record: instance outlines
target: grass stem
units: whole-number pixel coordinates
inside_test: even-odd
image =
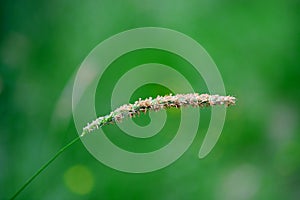
[[[46,163],[34,174],[23,184],[20,188],[11,198],[12,200],[16,198],[33,180],[42,172],[52,163],[55,159],[67,149],[80,139],[80,136],[78,136],[66,145],[59,150],[50,160]]]

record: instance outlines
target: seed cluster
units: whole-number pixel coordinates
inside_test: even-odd
[[[135,117],[141,113],[145,113],[148,111],[157,111],[173,107],[177,108],[189,106],[196,107],[207,107],[217,105],[224,105],[229,106],[235,104],[236,98],[231,96],[225,96],[204,94],[193,93],[189,94],[178,94],[173,96],[172,94],[163,96],[158,96],[152,100],[152,96],[143,100],[141,98],[133,104],[125,104],[113,111],[109,114],[98,118],[92,122],[87,124],[83,129],[82,136],[87,133],[89,133],[101,127],[109,124],[113,124],[117,122],[121,122],[125,118],[130,117]]]

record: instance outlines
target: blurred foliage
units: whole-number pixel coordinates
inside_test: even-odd
[[[172,165],[155,172],[144,174],[129,174],[110,169],[94,159],[79,141],[57,160],[21,194],[19,199],[275,199],[300,199],[300,151],[299,112],[300,92],[299,88],[300,62],[300,2],[296,0],[237,1],[229,0],[152,1],[138,0],[116,1],[35,1],[15,0],[13,1],[2,1],[0,9],[1,28],[0,37],[0,134],[0,198],[8,198],[36,170],[61,147],[77,135],[70,113],[71,103],[71,95],[66,87],[80,64],[87,55],[98,43],[115,34],[135,27],[154,26],[169,28],[185,33],[203,45],[215,61],[222,75],[228,93],[238,97],[238,105],[228,109],[226,123],[221,137],[213,151],[203,160],[198,159],[197,154],[209,122],[210,110],[202,110],[200,128],[195,141],[186,153]],[[207,92],[206,87],[182,61],[164,52],[145,50],[117,60],[112,66],[126,65],[128,70],[137,63],[145,63],[151,60],[170,65],[190,77],[197,90]],[[152,146],[138,145],[138,141],[125,141],[113,127],[105,127],[112,131],[111,139],[124,148],[132,150],[127,144],[134,144],[146,150],[163,145],[173,136],[166,138],[160,133],[161,140],[154,140]],[[145,97],[170,91],[158,85],[146,85],[135,92],[131,100],[141,95]],[[103,78],[112,79],[112,86],[106,88],[103,94],[108,95],[115,81],[124,71],[114,74],[108,70]],[[111,109],[104,104],[97,104],[97,113],[106,114]],[[107,102],[109,99],[101,99],[101,89],[97,89],[97,100]],[[136,123],[147,123],[147,116],[143,116],[142,121]],[[172,132],[172,126],[165,132]],[[61,103],[61,97],[66,97]]]

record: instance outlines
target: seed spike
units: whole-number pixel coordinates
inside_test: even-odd
[[[148,111],[158,111],[163,109],[172,108],[170,107],[179,108],[188,106],[197,107],[206,107],[220,105],[224,105],[227,107],[235,104],[236,98],[232,96],[226,96],[203,94],[194,93],[184,94],[178,94],[174,95],[171,93],[168,95],[162,96],[158,95],[153,100],[152,97],[147,98],[143,101],[140,97],[134,104],[126,104],[121,106],[106,116],[102,116],[93,121],[83,128],[82,136],[95,130],[101,127],[109,124],[113,124],[117,122],[121,122],[125,118],[132,118],[140,115],[140,113],[145,113]]]

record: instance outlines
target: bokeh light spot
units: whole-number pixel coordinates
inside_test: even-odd
[[[64,174],[64,180],[65,184],[69,190],[76,194],[82,195],[90,193],[94,185],[94,178],[91,172],[86,166],[82,165],[77,165],[70,167]]]

